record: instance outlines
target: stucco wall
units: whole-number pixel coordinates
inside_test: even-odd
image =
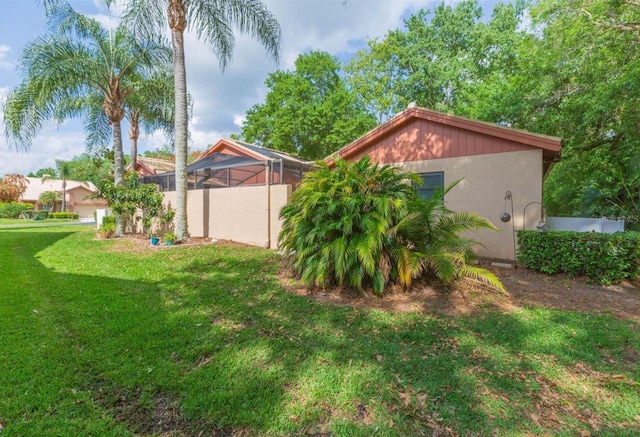
[[[267,187],[263,185],[201,190],[188,190],[187,206],[189,234],[194,237],[210,237],[218,239],[226,239],[258,246],[266,246],[269,238],[269,248],[276,248],[278,236],[282,226],[279,216],[280,211],[287,202],[291,192],[291,185],[273,185],[269,187],[270,195],[270,236],[267,231]],[[170,202],[174,210],[176,203],[176,192],[164,192],[165,203]]]
[[[540,204],[531,204],[526,208],[526,221],[523,216],[525,207],[531,202],[542,202],[542,150],[537,150],[521,151],[418,161],[395,163],[399,167],[419,173],[444,171],[444,181],[446,186],[460,178],[464,178],[445,198],[448,207],[455,211],[467,211],[475,213],[490,220],[501,232],[485,230],[474,232],[468,235],[483,243],[485,247],[477,247],[477,253],[481,256],[509,260],[514,260],[513,229],[534,229],[540,218]],[[500,222],[500,216],[505,210],[505,194],[508,190],[512,193],[513,203],[513,214],[512,221],[507,223]],[[511,214],[511,202],[506,201],[506,211]]]

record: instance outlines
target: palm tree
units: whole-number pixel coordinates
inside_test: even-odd
[[[71,175],[71,167],[68,161],[56,160],[57,177],[62,180],[62,186],[63,190],[62,195],[62,212],[66,212],[66,194],[67,180]]]
[[[132,169],[136,169],[138,151],[137,150],[137,142],[139,138],[141,124],[147,133],[160,129],[164,132],[170,143],[173,143],[174,129],[174,121],[172,107],[174,100],[173,73],[169,70],[155,72],[152,77],[141,77],[132,84],[134,91],[125,100],[126,117],[130,124],[128,135],[131,142],[130,156]]]
[[[122,141],[121,122],[125,115],[124,100],[132,93],[131,80],[135,77],[146,76],[157,67],[170,63],[171,51],[159,37],[138,41],[125,25],[120,25],[113,31],[106,29],[96,20],[77,13],[65,1],[47,3],[49,18],[49,34],[28,44],[23,53],[21,62],[24,79],[20,86],[11,91],[4,105],[5,133],[9,141],[13,141],[17,149],[28,149],[45,121],[52,119],[59,122],[78,115],[84,118],[88,144],[104,138],[106,130],[104,120],[108,120],[113,141],[114,163],[114,181],[116,185],[124,185],[124,161]],[[118,218],[116,235],[121,236],[123,231],[122,221]],[[95,105],[99,99],[101,112]]]
[[[63,200],[60,192],[56,191],[44,191],[39,197],[39,201],[41,205],[47,207],[46,209],[50,211],[55,210],[55,205]]]
[[[417,199],[415,190],[409,182],[421,183],[417,174],[403,171],[393,166],[372,164],[366,157],[353,164],[337,158],[334,169],[321,162],[316,170],[306,174],[288,205],[282,209],[283,227],[279,237],[279,246],[290,255],[293,269],[305,283],[321,286],[338,284],[360,289],[371,286],[376,293],[382,293],[387,284],[396,282],[405,287],[409,287],[414,279],[424,274],[430,274],[446,282],[462,279],[480,281],[502,290],[503,286],[491,272],[469,264],[477,241],[459,236],[462,232],[479,229],[497,229],[487,220],[470,213],[449,211],[445,206],[444,195],[456,185],[436,192],[431,200]]]
[[[128,0],[126,19],[139,31],[147,35],[162,32],[167,22],[171,31],[174,63],[176,182],[177,199],[176,204],[176,233],[180,241],[188,238],[187,214],[187,179],[188,135],[187,90],[184,45],[184,32],[188,29],[195,31],[196,35],[214,50],[222,69],[231,61],[234,44],[233,26],[241,32],[248,34],[262,43],[274,60],[278,60],[280,47],[280,27],[275,18],[259,0]]]

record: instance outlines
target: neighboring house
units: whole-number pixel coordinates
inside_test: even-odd
[[[135,170],[140,177],[151,176],[175,170],[175,162],[163,159],[138,156],[136,162],[136,166]],[[128,171],[132,170],[131,163],[127,168]]]
[[[94,212],[99,208],[105,208],[107,204],[106,200],[100,199],[92,199],[91,197],[97,190],[95,186],[90,182],[86,182],[66,180],[66,204],[65,211],[78,213],[80,218],[89,219],[93,219]],[[49,191],[56,191],[63,194],[63,180],[58,179],[46,178],[28,177],[27,189],[20,200],[25,203],[30,203],[34,205],[34,209],[44,209],[38,200],[42,193]],[[62,203],[60,202],[50,210],[53,212],[62,210]]]
[[[187,208],[189,234],[194,237],[212,237],[218,239],[225,239],[272,248],[276,247],[281,225],[279,214],[282,207],[286,204],[293,189],[310,166],[308,162],[285,153],[230,139],[224,138],[212,146],[187,168],[188,193]],[[141,178],[143,183],[156,183],[165,195],[165,202],[175,208],[176,203],[175,180],[175,172],[170,172]]]
[[[451,210],[472,212],[488,219],[502,231],[501,233],[484,230],[469,234],[485,246],[477,249],[479,255],[491,258],[514,260],[515,229],[535,229],[542,217],[541,205],[543,181],[560,157],[562,139],[527,132],[416,107],[410,107],[327,158],[329,163],[337,156],[353,162],[368,155],[374,162],[394,165],[419,174],[424,182],[418,189],[420,196],[429,197],[437,187],[444,187],[459,179],[464,178],[444,199]],[[509,222],[501,222],[500,215],[507,211],[512,217]]]

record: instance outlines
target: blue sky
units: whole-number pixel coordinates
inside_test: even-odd
[[[346,4],[341,0],[265,0],[267,5],[277,18],[282,28],[283,42],[280,64],[275,65],[269,60],[259,44],[245,37],[238,36],[232,62],[223,75],[220,71],[214,54],[191,35],[186,36],[186,59],[189,90],[194,99],[194,111],[190,126],[192,150],[202,150],[222,137],[240,131],[240,124],[245,113],[252,105],[263,101],[266,91],[264,81],[269,73],[277,69],[291,69],[298,54],[311,50],[324,50],[337,56],[342,60],[350,58],[369,38],[383,37],[389,30],[403,26],[402,18],[421,8],[432,8],[441,1],[385,0],[349,0]],[[0,103],[9,90],[17,86],[22,81],[15,69],[21,52],[25,44],[45,31],[45,20],[43,11],[34,0],[0,0]],[[55,159],[69,159],[85,150],[83,129],[78,121],[70,121],[60,126],[53,124],[46,126],[34,142],[29,152],[17,152],[4,138],[4,124],[0,136],[0,175],[11,173],[25,174],[47,166],[54,166]],[[107,16],[101,0],[70,0],[76,10],[96,17],[107,23]],[[141,138],[139,152],[160,148],[166,141],[160,133]],[[490,11],[493,1],[481,1],[486,13]],[[123,125],[125,150],[127,146],[126,132],[129,126]]]

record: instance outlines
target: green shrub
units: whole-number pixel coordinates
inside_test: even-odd
[[[103,221],[103,225],[98,228],[97,233],[98,238],[108,238],[106,239],[113,238],[115,235],[116,228],[115,219],[113,222],[109,222]]]
[[[21,213],[21,217],[27,220],[44,220],[48,218],[49,212],[45,210],[26,210]]]
[[[8,203],[0,204],[0,218],[16,219],[20,217],[22,212],[34,209],[33,208],[33,205],[25,203],[17,202]]]
[[[621,232],[613,234],[593,233],[566,231],[550,231],[545,233],[526,231],[518,231],[518,261],[522,266],[546,273],[553,274],[562,272],[572,276],[584,275],[601,284],[609,284],[618,283],[627,278],[631,279],[636,277],[638,272],[638,265],[637,260],[640,256],[640,233],[634,232]]]
[[[54,219],[79,219],[79,215],[78,213],[66,212],[55,212],[50,214],[50,217]]]
[[[108,215],[104,216],[102,221],[102,225],[111,224],[113,224],[115,227],[116,221],[116,216],[114,215]]]
[[[447,282],[463,277],[473,277],[502,289],[500,282],[487,271],[467,264],[473,254],[471,250],[476,242],[458,237],[459,232],[481,228],[496,229],[486,220],[470,213],[455,213],[445,208],[443,190],[427,201],[417,198],[415,190],[409,182],[420,183],[418,175],[387,165],[381,166],[371,164],[367,157],[354,164],[338,159],[333,170],[321,162],[318,170],[307,173],[287,206],[282,209],[283,226],[278,245],[289,255],[294,270],[305,283],[318,286],[343,285],[361,290],[370,286],[380,295],[389,282],[409,286],[413,279],[427,272]]]

